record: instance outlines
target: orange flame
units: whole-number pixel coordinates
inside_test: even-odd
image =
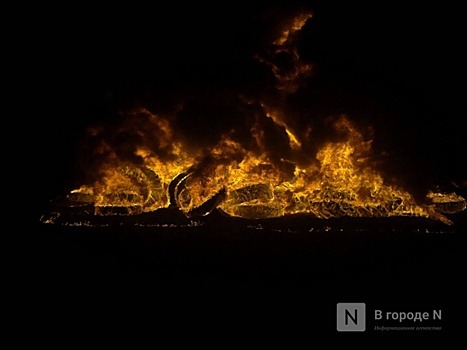
[[[440,206],[452,211],[455,206],[449,206],[445,203],[460,202],[456,208],[465,209],[465,200],[458,196],[444,196],[429,194],[434,204],[418,204],[410,193],[401,188],[386,183],[381,175],[369,165],[368,159],[371,149],[371,141],[365,139],[345,115],[335,122],[334,128],[346,136],[344,140],[324,144],[314,157],[306,152],[303,145],[314,135],[310,126],[300,136],[289,126],[279,103],[273,104],[241,97],[245,104],[258,106],[288,141],[290,149],[286,156],[279,157],[269,152],[265,143],[266,131],[258,121],[250,129],[252,146],[243,144],[227,133],[212,147],[197,151],[192,150],[187,143],[176,138],[170,118],[157,115],[146,109],[134,110],[130,116],[136,125],[143,119],[143,127],[135,128],[134,133],[147,142],[142,142],[129,154],[138,161],[122,160],[111,146],[105,143],[100,145],[100,151],[110,153],[99,170],[100,179],[71,192],[81,200],[94,203],[95,214],[104,215],[115,213],[115,207],[120,209],[119,214],[137,214],[175,206],[188,216],[204,215],[216,208],[232,216],[256,219],[303,213],[315,218],[327,218],[344,216],[363,217],[417,216],[435,219],[450,224],[449,220],[437,210]],[[276,79],[276,87],[283,97],[296,91],[299,87],[301,78],[310,72],[311,66],[300,61],[297,49],[293,45],[293,37],[311,17],[311,13],[302,13],[293,18],[273,44],[269,57],[256,57],[270,68]],[[276,54],[288,55],[291,65],[285,68],[273,62]]]
[[[171,203],[169,186],[175,181],[174,197],[176,205],[189,217],[210,200],[214,203],[201,210],[200,215],[206,214],[216,207],[229,215],[255,219],[283,216],[290,214],[304,213],[317,218],[348,216],[364,217],[417,216],[437,219],[447,223],[451,222],[430,205],[419,205],[407,191],[385,183],[382,176],[367,165],[367,155],[371,150],[371,141],[366,141],[347,117],[342,117],[333,125],[348,136],[344,141],[325,144],[316,155],[316,161],[306,166],[295,164],[292,159],[281,159],[281,162],[293,167],[293,171],[288,173],[264,154],[245,149],[241,144],[225,135],[204,157],[189,156],[185,144],[164,142],[177,157],[170,161],[159,159],[143,147],[135,152],[143,158],[143,164],[136,166],[129,163],[118,162],[102,165],[102,178],[90,186],[84,186],[72,193],[87,195],[94,204],[98,215],[106,215],[115,207],[126,208],[128,214],[136,214],[168,207]],[[169,124],[155,116],[151,116],[159,121],[168,141],[172,132]],[[141,112],[147,115],[147,109]]]
[[[301,30],[307,21],[312,17],[312,13],[308,12],[300,13],[290,20],[290,23],[287,23],[287,26],[282,31],[279,36],[274,42],[275,45],[283,45],[287,43],[290,39],[293,34]]]

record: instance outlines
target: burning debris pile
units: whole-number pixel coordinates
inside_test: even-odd
[[[452,213],[465,210],[466,201],[458,195],[429,192],[427,196],[433,204],[418,204],[410,194],[402,189],[385,183],[381,175],[367,165],[371,142],[365,140],[345,116],[336,121],[334,127],[345,134],[346,138],[340,142],[328,143],[319,150],[314,161],[304,165],[294,162],[301,154],[302,150],[290,147],[291,155],[290,159],[273,160],[262,148],[260,130],[254,130],[257,134],[251,138],[255,141],[249,150],[228,136],[223,137],[214,148],[200,152],[194,152],[171,138],[172,133],[164,120],[146,110],[141,110],[133,113],[133,118],[145,117],[156,125],[164,126],[166,141],[163,148],[165,155],[163,160],[148,148],[139,148],[134,151],[139,160],[137,165],[121,159],[109,149],[108,163],[101,165],[99,180],[72,191],[67,197],[69,206],[92,206],[92,215],[136,215],[164,208],[175,207],[191,218],[206,215],[216,208],[231,216],[254,219],[286,216],[290,214],[306,214],[316,218],[329,218],[345,216],[362,217],[417,216],[450,222],[442,213]]]
[[[426,203],[418,203],[410,193],[397,185],[388,183],[372,165],[371,138],[366,137],[346,115],[333,118],[329,123],[332,136],[317,148],[313,148],[314,129],[312,124],[304,128],[292,127],[288,121],[286,104],[287,96],[296,92],[312,70],[312,66],[300,59],[295,43],[297,34],[311,17],[311,13],[301,13],[284,22],[272,44],[256,60],[269,68],[275,82],[272,92],[255,97],[240,95],[236,101],[242,123],[225,131],[209,144],[195,148],[174,125],[184,108],[183,104],[170,116],[142,108],[120,113],[122,122],[111,130],[100,126],[90,129],[90,138],[95,146],[93,151],[100,164],[88,182],[68,194],[62,207],[75,208],[93,216],[138,215],[169,208],[180,211],[188,218],[204,216],[216,209],[229,216],[253,219],[273,218],[296,214],[305,214],[313,218],[414,216],[438,220],[447,224],[452,223],[445,215],[466,209],[466,200],[458,195],[428,192]],[[54,222],[53,218],[47,217],[44,222]]]

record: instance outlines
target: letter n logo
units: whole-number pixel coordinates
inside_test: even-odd
[[[365,331],[365,303],[337,303],[337,331]]]

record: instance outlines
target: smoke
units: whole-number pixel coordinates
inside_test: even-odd
[[[197,153],[208,152],[226,135],[239,142],[248,150],[267,153],[271,161],[280,164],[280,159],[290,159],[291,155],[287,132],[290,119],[286,112],[286,96],[298,90],[301,82],[308,72],[309,64],[301,63],[296,47],[297,33],[311,16],[311,12],[283,11],[269,9],[251,17],[247,27],[263,28],[255,22],[260,19],[268,29],[268,33],[255,30],[256,45],[246,45],[256,48],[247,51],[249,57],[241,57],[235,66],[230,67],[236,73],[245,68],[240,78],[232,80],[230,76],[223,85],[210,77],[201,80],[201,84],[193,84],[181,83],[179,89],[169,86],[165,89],[158,88],[152,92],[129,89],[125,96],[113,94],[113,98],[119,102],[102,123],[90,127],[84,140],[81,161],[89,171],[92,178],[101,164],[119,161],[140,165],[144,161],[138,150],[143,148],[162,161],[169,160],[175,156],[169,146],[178,142],[184,145],[184,152]],[[215,50],[210,48],[209,53],[202,56],[206,58]],[[188,73],[182,69],[181,75]]]

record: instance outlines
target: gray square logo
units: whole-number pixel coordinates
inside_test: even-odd
[[[361,331],[365,331],[365,303],[337,303],[337,331],[354,331],[356,332]]]

